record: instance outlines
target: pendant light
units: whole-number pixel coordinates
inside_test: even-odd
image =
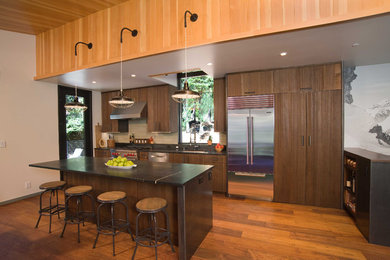
[[[123,31],[126,30],[130,31],[133,37],[137,37],[138,32],[136,29],[132,30],[126,27],[123,27],[120,34],[120,95],[112,98],[109,102],[110,105],[115,108],[128,108],[134,105],[134,100],[130,98],[123,95],[123,78],[123,72],[122,51],[123,35]]]
[[[187,31],[187,26],[186,19],[187,13],[190,14],[190,21],[194,22],[198,19],[198,15],[195,13],[191,13],[190,11],[186,10],[184,16],[184,25],[185,45],[184,51],[185,61],[185,80],[183,89],[175,91],[173,95],[172,94],[172,99],[176,102],[180,103],[184,103],[186,99],[197,99],[201,97],[199,93],[195,91],[190,90],[189,87],[187,79],[187,72],[188,68],[187,63],[187,34],[186,29]]]
[[[75,84],[75,96],[73,102],[66,103],[65,106],[64,106],[67,111],[78,110],[76,111],[82,112],[86,111],[88,107],[84,104],[78,101],[77,88],[77,84]],[[78,44],[82,44],[86,45],[90,50],[92,47],[92,43],[77,42],[75,45],[75,67],[77,71],[77,48]]]

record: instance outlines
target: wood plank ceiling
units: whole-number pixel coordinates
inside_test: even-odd
[[[0,0],[0,29],[4,30],[36,35],[40,33],[62,25],[66,23],[88,15],[115,5],[116,5],[129,0]]]

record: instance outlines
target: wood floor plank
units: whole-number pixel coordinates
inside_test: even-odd
[[[227,198],[220,194],[215,194],[213,198],[214,226],[196,252],[192,259],[198,260],[213,259],[246,260],[273,259],[359,259],[390,260],[390,248],[367,243],[355,225],[352,219],[342,210],[278,203],[232,198]],[[48,217],[43,217],[38,229],[34,228],[38,215],[39,197],[34,197],[0,207],[0,259],[34,259],[84,259],[117,259],[130,259],[135,245],[131,240],[128,234],[119,234],[116,240],[116,246],[117,256],[112,256],[112,241],[110,236],[100,236],[96,249],[91,249],[96,235],[96,226],[91,223],[86,223],[85,227],[81,227],[81,244],[77,243],[77,226],[69,224],[63,238],[59,238],[63,225],[62,219],[53,218],[52,233],[48,235]],[[171,253],[169,246],[165,245],[158,249],[159,259],[177,259],[177,253]],[[150,248],[140,248],[137,252],[136,259],[154,259],[154,250]],[[136,217],[130,216],[131,220]]]

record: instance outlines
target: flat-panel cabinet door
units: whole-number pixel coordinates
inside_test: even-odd
[[[296,93],[284,93],[282,94],[275,94],[275,122],[274,169],[274,201],[279,202],[298,203],[305,204],[305,176],[306,154],[306,94]]]
[[[342,178],[342,117],[342,94],[340,90],[334,91],[321,91],[309,93],[307,100],[307,158],[306,181],[306,204],[325,207],[341,208],[341,188]]]

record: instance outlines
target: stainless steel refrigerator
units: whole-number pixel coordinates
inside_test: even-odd
[[[228,144],[228,194],[258,199],[269,200],[273,200],[273,179],[274,157],[274,95],[255,95],[252,96],[228,97],[228,134],[227,138]]]

